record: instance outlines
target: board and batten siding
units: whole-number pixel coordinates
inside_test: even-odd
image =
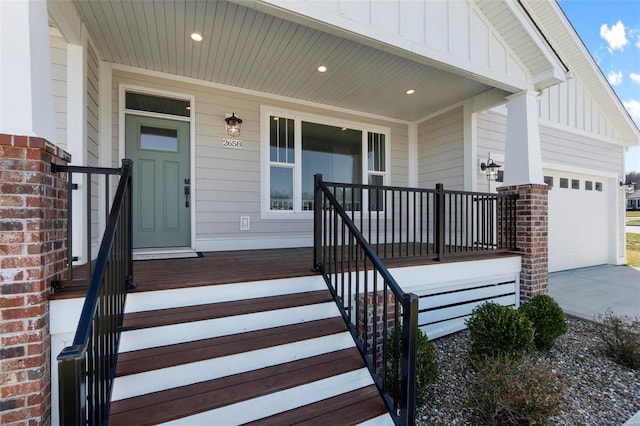
[[[610,138],[616,138],[614,129],[577,76],[562,83],[543,90],[539,97],[539,117],[542,122],[546,121],[556,124]]]
[[[390,128],[391,148],[391,185],[408,185],[408,125],[379,119],[364,118],[354,114],[336,113],[327,105],[327,109],[217,88],[195,82],[167,79],[117,70],[113,71],[114,140],[113,149],[118,154],[119,84],[196,97],[192,109],[195,113],[195,180],[192,205],[196,210],[195,235],[195,250],[223,250],[311,245],[313,224],[311,219],[300,219],[284,213],[281,219],[261,218],[261,156],[260,107],[264,105],[327,117],[340,118],[365,124]],[[233,112],[243,119],[241,134],[242,149],[222,148],[222,139],[227,138],[224,117]],[[250,231],[240,231],[240,216],[250,216],[251,227]]]
[[[446,189],[458,190],[463,189],[464,175],[463,119],[463,110],[461,106],[420,123],[418,127],[418,185],[422,188],[435,188],[436,183],[443,183]]]
[[[67,45],[65,39],[56,31],[51,30],[49,35],[52,70],[52,84],[56,132],[56,137],[55,144],[66,150],[67,146]]]

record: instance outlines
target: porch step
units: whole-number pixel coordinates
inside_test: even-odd
[[[135,312],[126,314],[123,325],[123,331],[205,320],[273,310],[322,303],[333,302],[329,291],[314,291],[267,297],[263,297],[243,300],[188,306],[149,311]]]
[[[255,399],[270,394],[304,385],[364,368],[364,364],[356,348],[349,348],[313,357],[248,372],[146,395],[141,397],[118,401],[111,406],[110,425],[156,424],[195,414],[213,410],[250,400],[254,400],[252,404],[258,404]],[[369,409],[365,406],[359,406],[359,401],[336,399],[343,402],[327,401],[326,406],[339,405],[350,406],[355,405],[356,410]],[[373,408],[378,410],[377,415],[385,413],[384,406],[380,404],[380,397],[375,386],[371,385],[375,393],[376,400]],[[296,409],[302,412],[307,411],[307,407]],[[315,408],[309,407],[312,416]],[[288,424],[277,421],[277,425]],[[208,415],[214,416],[215,412]]]
[[[277,346],[288,344],[293,342],[317,338],[346,331],[342,318],[335,318],[320,320],[250,332],[202,340],[123,353],[119,355],[116,373],[116,377],[145,372],[215,358]]]
[[[205,289],[206,297],[188,301],[188,295],[174,293],[175,297],[161,296],[167,303],[154,302],[145,304],[156,308],[127,313],[124,321],[112,398],[109,425],[137,424],[218,425],[233,425],[254,422],[283,425],[303,422],[307,424],[389,424],[393,423],[366,367],[327,289],[319,290],[316,281],[306,279],[307,285],[288,283],[272,289],[273,294],[262,285],[257,293],[255,283],[221,286],[223,294],[215,294],[214,289]],[[239,297],[243,291],[254,298]],[[176,300],[182,300],[182,306],[176,306]]]

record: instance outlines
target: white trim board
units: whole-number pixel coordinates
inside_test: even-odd
[[[124,158],[126,150],[125,145],[125,115],[129,114],[142,116],[163,118],[178,121],[190,122],[190,157],[189,159],[191,190],[192,195],[197,193],[197,185],[195,168],[196,160],[196,98],[192,95],[124,83],[118,83],[118,158],[120,162]],[[162,114],[126,109],[125,102],[125,93],[129,91],[163,97],[170,97],[177,99],[188,100],[190,103],[190,117],[175,116],[166,114]],[[190,212],[190,246],[194,248],[196,236],[196,227],[197,197],[193,197]]]

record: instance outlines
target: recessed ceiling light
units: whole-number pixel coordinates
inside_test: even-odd
[[[346,131],[347,129],[348,128],[345,127],[341,128],[341,131]]]
[[[320,65],[319,67],[318,65],[317,71],[321,73],[323,73],[327,71],[327,67],[324,65]]]
[[[406,92],[407,95],[411,95],[415,93],[415,89],[408,89]]]
[[[203,35],[197,32],[193,32],[192,34],[191,32],[190,38],[194,41],[199,42],[203,40]]]

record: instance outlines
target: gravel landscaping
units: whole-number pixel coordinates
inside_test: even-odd
[[[565,394],[560,413],[551,419],[551,423],[557,425],[621,425],[640,410],[640,371],[635,371],[619,365],[610,360],[599,351],[597,334],[592,323],[572,318],[567,318],[568,332],[557,340],[555,346],[550,351],[538,352],[538,355],[548,360],[565,385]],[[431,385],[426,401],[418,410],[417,425],[468,425],[469,409],[466,405],[466,392],[470,385],[473,373],[467,361],[470,343],[467,330],[433,341],[439,366],[439,374],[437,382]]]

